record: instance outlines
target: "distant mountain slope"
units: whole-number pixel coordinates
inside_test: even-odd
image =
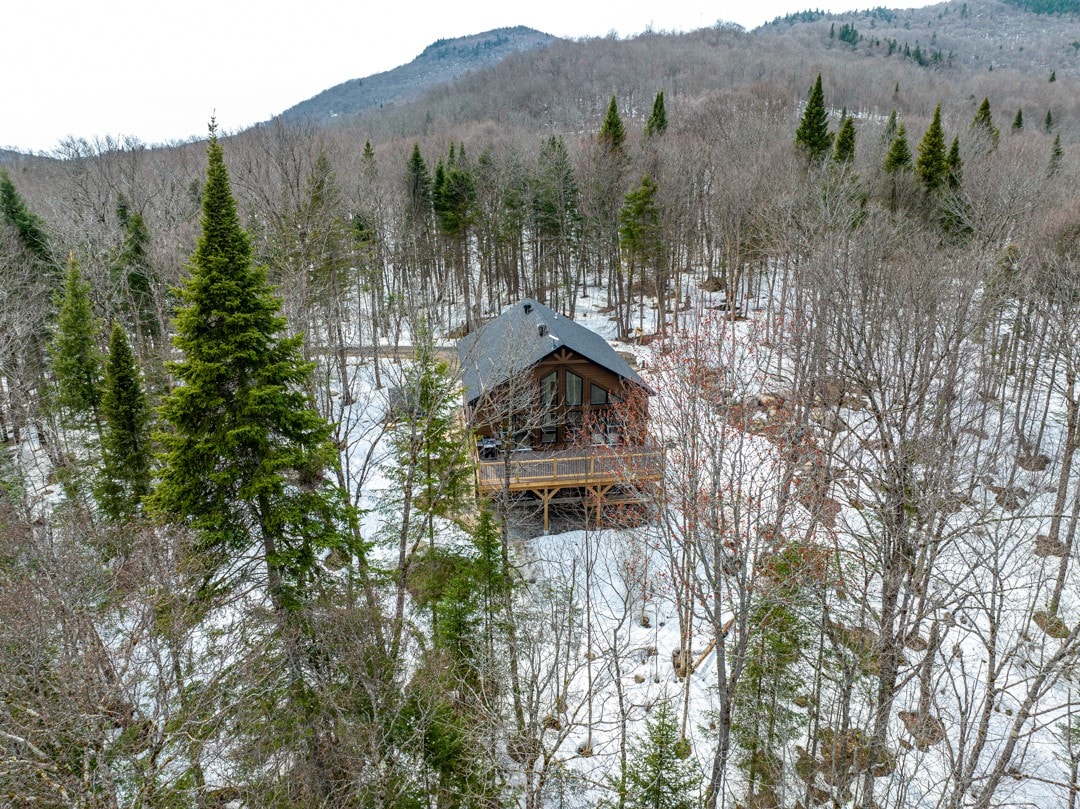
[[[290,108],[281,114],[281,118],[288,120],[304,119],[322,121],[335,117],[354,114],[389,103],[408,101],[439,84],[451,81],[470,71],[497,63],[510,54],[545,47],[557,38],[524,26],[496,29],[478,34],[435,42],[409,63],[385,72],[344,82]]]
[[[766,36],[815,33],[817,42],[828,48],[847,48],[862,55],[881,55],[895,59],[908,59],[928,68],[941,68],[960,63],[981,72],[1009,68],[1022,73],[1080,77],[1080,16],[1073,12],[1080,8],[1080,0],[954,0],[916,9],[888,9],[880,7],[867,10],[838,13],[804,12],[779,18],[759,29]]]

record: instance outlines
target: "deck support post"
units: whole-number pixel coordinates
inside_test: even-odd
[[[594,485],[586,487],[587,492],[595,502],[595,527],[598,531],[602,526],[602,508],[605,495],[614,487],[612,483],[607,485]]]
[[[552,498],[562,489],[561,488],[541,489],[537,491],[541,498],[543,509],[543,530],[546,535],[549,531],[549,505]]]

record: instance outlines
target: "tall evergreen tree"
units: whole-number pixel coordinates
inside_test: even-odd
[[[1047,133],[1051,132],[1053,127],[1054,122],[1051,110],[1048,109],[1045,116],[1044,121],[1044,128]]]
[[[426,222],[432,211],[433,196],[432,179],[418,145],[415,143],[408,162],[406,175],[407,181],[407,196],[408,214],[410,221],[414,224]]]
[[[972,130],[986,138],[992,148],[997,145],[1000,133],[998,129],[993,123],[991,110],[988,98],[984,97],[975,115],[972,125]]]
[[[1022,130],[1024,125],[1023,118],[1022,108],[1018,108],[1016,115],[1011,126],[1012,131],[1016,132]]]
[[[458,513],[471,490],[472,468],[468,457],[466,437],[455,416],[460,394],[450,380],[447,363],[436,356],[433,341],[425,329],[416,329],[416,345],[412,364],[406,370],[403,388],[405,416],[390,440],[398,463],[396,474],[399,485],[410,501],[430,516],[424,522],[432,542],[434,538],[432,516],[453,516]]]
[[[944,135],[941,123],[941,105],[938,103],[931,123],[919,144],[916,165],[917,172],[927,192],[933,192],[945,185],[948,179],[948,169],[947,154]]]
[[[74,425],[84,425],[91,421],[100,426],[100,398],[101,354],[98,345],[101,325],[94,316],[90,295],[90,284],[84,281],[77,261],[73,254],[69,259],[62,292],[57,295],[56,303],[58,312],[56,328],[49,350],[57,386],[58,402]]]
[[[886,146],[890,145],[896,134],[898,126],[897,112],[893,108],[882,132],[882,144]]]
[[[894,173],[911,168],[911,152],[907,141],[905,125],[901,123],[890,145],[884,164],[884,170],[889,173]]]
[[[853,119],[849,116],[843,118],[837,134],[832,159],[835,163],[845,164],[850,163],[854,160],[856,135]]]
[[[19,243],[37,262],[53,271],[57,268],[43,220],[29,209],[15,187],[8,172],[0,168],[0,218],[14,229]]]
[[[180,291],[182,307],[176,314],[174,343],[183,356],[170,367],[178,383],[159,409],[164,425],[159,482],[149,501],[154,512],[186,523],[198,534],[204,562],[215,576],[214,587],[229,587],[237,575],[251,574],[241,563],[255,546],[269,597],[283,629],[294,638],[297,631],[290,616],[305,602],[320,568],[320,552],[344,546],[344,508],[339,490],[325,479],[324,472],[338,462],[327,424],[312,407],[305,390],[313,366],[300,358],[300,337],[282,337],[286,323],[263,268],[253,264],[250,238],[241,228],[220,143],[212,126],[207,150],[208,170],[202,201],[201,234],[189,264],[190,273]],[[294,661],[293,681],[300,680]]]
[[[1055,139],[1052,145],[1051,155],[1047,172],[1050,178],[1058,173],[1063,155],[1063,150],[1060,141],[1060,133],[1055,135]]]
[[[652,111],[646,123],[644,133],[646,138],[654,136],[661,136],[666,132],[668,124],[666,114],[663,90],[659,90],[655,98]]]
[[[123,231],[123,239],[114,264],[114,274],[117,285],[123,292],[131,323],[139,337],[159,340],[163,331],[155,305],[153,291],[155,279],[148,251],[150,236],[143,215],[130,209],[125,198],[121,195],[117,204],[117,219]]]
[[[432,189],[433,209],[439,226],[443,233],[454,239],[463,238],[471,222],[476,195],[474,178],[465,163],[463,146],[460,150],[460,156],[456,155],[452,143],[446,164],[439,160],[436,167]]]
[[[796,133],[795,142],[800,148],[804,149],[811,159],[818,159],[827,155],[832,145],[832,138],[828,130],[828,115],[824,100],[821,74],[819,73],[809,95],[803,115]]]
[[[950,189],[958,189],[962,180],[963,166],[960,149],[958,136],[954,136],[946,161],[947,165],[947,184]]]
[[[624,152],[625,138],[626,138],[624,125],[618,111],[616,96],[612,95],[607,111],[598,136],[599,143],[610,154],[621,156]]]
[[[103,512],[115,521],[126,521],[136,516],[150,490],[150,475],[149,409],[132,350],[122,327],[114,322],[110,335],[109,350],[105,368],[101,410],[104,421],[102,444],[101,468],[95,487],[95,496]]]

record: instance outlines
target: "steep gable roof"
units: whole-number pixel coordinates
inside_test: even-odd
[[[652,392],[627,362],[614,351],[604,338],[582,325],[557,313],[533,299],[526,298],[507,308],[497,317],[458,341],[458,350],[463,377],[466,401],[472,404],[484,393],[497,387],[511,378],[533,366],[558,349],[565,347],[648,391]]]

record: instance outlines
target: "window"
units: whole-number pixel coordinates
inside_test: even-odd
[[[565,404],[568,406],[582,406],[583,382],[581,377],[569,371],[565,371]]]
[[[553,408],[557,405],[558,399],[558,375],[556,370],[540,379],[540,401],[541,407],[546,409]]]
[[[540,438],[541,444],[553,444],[557,442],[558,426],[557,415],[555,410],[558,402],[558,372],[554,371],[544,376],[540,381],[540,394],[541,406],[544,410],[541,417]]]
[[[610,399],[608,391],[594,384],[590,384],[590,405],[605,405],[610,403]]]
[[[583,421],[583,415],[581,410],[571,410],[566,413],[566,429],[567,435],[565,440],[570,441],[576,440],[581,432]]]
[[[531,431],[526,427],[524,418],[521,414],[516,414],[512,417],[509,436],[509,442],[512,449],[519,449],[526,448],[531,446]]]

